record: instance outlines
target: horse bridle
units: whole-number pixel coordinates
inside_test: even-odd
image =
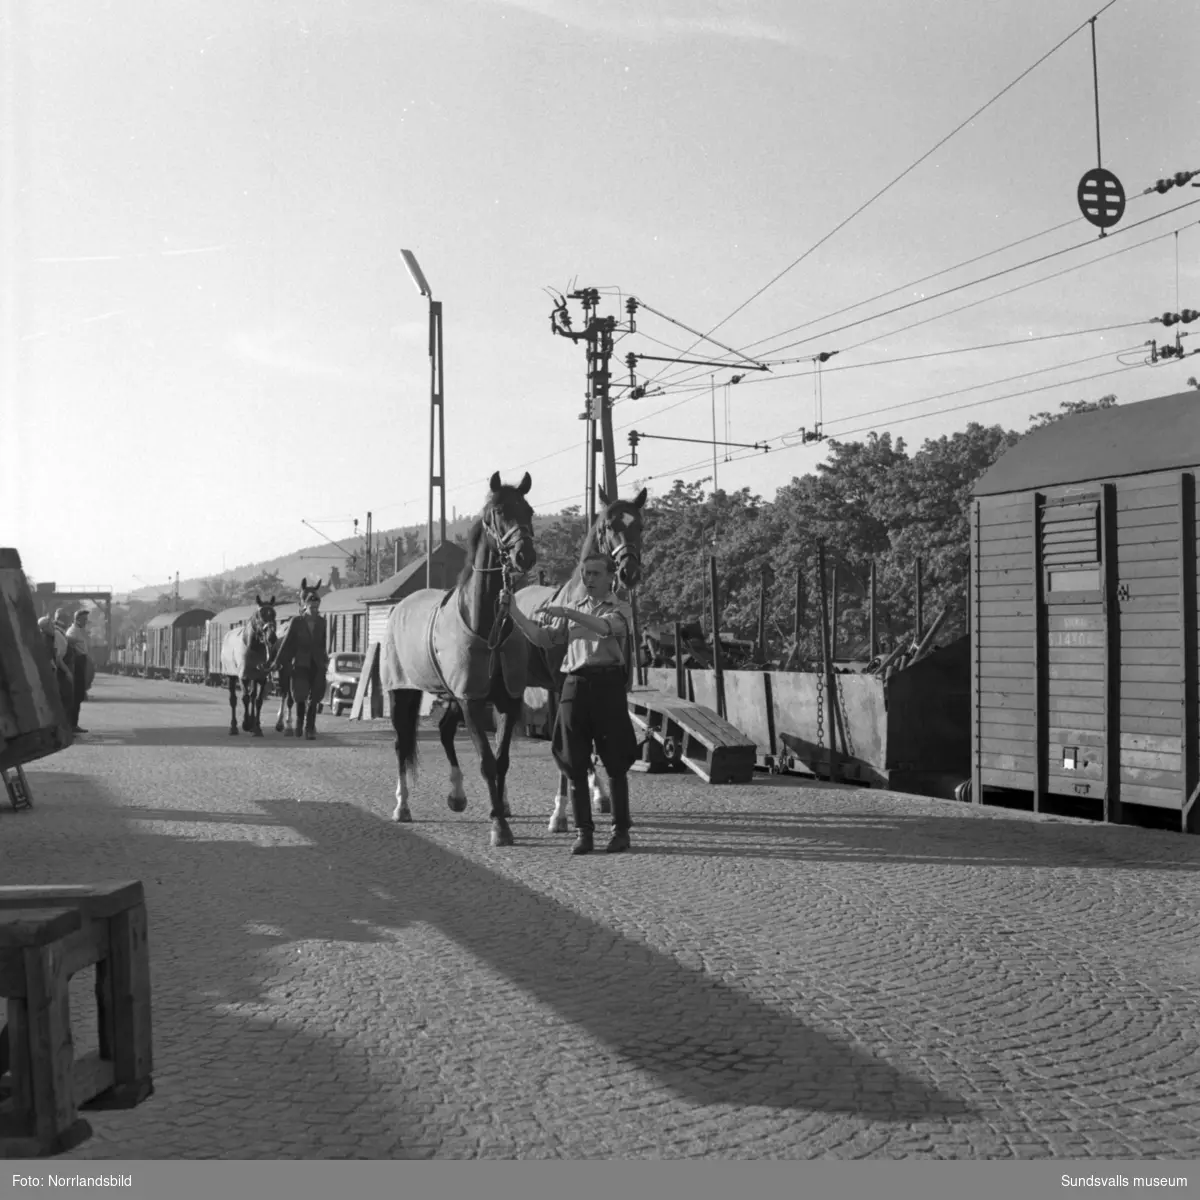
[[[532,542],[534,538],[534,533],[531,523],[518,522],[504,532],[500,529],[498,516],[493,508],[484,518],[483,524],[484,531],[502,557],[500,567],[484,568],[477,568],[483,571],[501,571],[504,589],[511,591],[512,578],[516,572],[511,562],[513,550],[525,538]]]
[[[630,542],[626,534],[622,533],[619,540],[607,522],[603,522],[602,530],[603,548],[605,553],[612,557],[618,571],[625,563],[632,561],[640,569],[641,559],[637,550]]]

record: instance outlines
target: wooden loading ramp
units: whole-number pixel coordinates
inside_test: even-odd
[[[629,713],[635,729],[645,741],[642,761],[633,768],[651,773],[686,767],[709,784],[749,782],[753,777],[757,759],[756,742],[711,709],[691,701],[656,692],[634,691],[628,697]]]

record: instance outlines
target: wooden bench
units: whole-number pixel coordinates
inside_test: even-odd
[[[14,1116],[19,1126],[34,1126],[38,1154],[50,1153],[74,1122],[59,1096],[58,1078],[69,1080],[70,1108],[127,1108],[140,1103],[152,1093],[152,1037],[147,922],[142,883],[134,881],[105,884],[0,887],[0,931],[0,954],[0,997],[7,998],[10,1051],[12,1059]],[[76,1059],[69,1029],[69,980],[76,972],[94,966],[99,1042],[99,1050]],[[34,1015],[49,1005],[62,1005],[50,1040],[33,1024]],[[68,911],[75,919],[68,927],[44,921],[46,911]],[[53,1121],[55,1134],[46,1134],[46,1121]],[[37,913],[42,924],[29,925]]]

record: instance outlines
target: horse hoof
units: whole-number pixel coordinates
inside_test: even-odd
[[[285,737],[290,738],[295,736],[294,731],[291,727],[284,729],[283,732]]]
[[[392,821],[399,823],[412,823],[413,819],[410,810],[405,806],[394,811]]]
[[[457,796],[450,793],[447,797],[447,804],[451,811],[455,813],[462,813],[467,807],[467,796]]]
[[[507,801],[505,801],[503,805],[503,816],[507,819],[512,818],[512,811]]]
[[[491,843],[492,847],[506,847],[514,845],[514,839],[511,830],[504,819],[494,819],[492,824]]]
[[[278,720],[275,725],[275,732],[280,733],[284,731],[284,724],[282,720]]]
[[[238,735],[239,731],[235,725],[229,729],[229,735],[234,736]]]
[[[262,727],[256,727],[253,732],[253,736],[261,738],[265,736],[261,728]]]
[[[567,816],[563,815],[556,818],[552,817],[549,826],[550,833],[565,833],[569,832],[569,824]]]

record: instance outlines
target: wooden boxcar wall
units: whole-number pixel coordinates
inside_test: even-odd
[[[1183,828],[1195,829],[1200,698],[1200,663],[1197,656],[1197,496],[1193,472],[1163,472],[1107,482],[976,499],[972,515],[972,777],[976,801],[988,785],[1032,791],[1036,810],[1047,794],[1100,799],[1106,820],[1120,820],[1122,802],[1179,811]]]

